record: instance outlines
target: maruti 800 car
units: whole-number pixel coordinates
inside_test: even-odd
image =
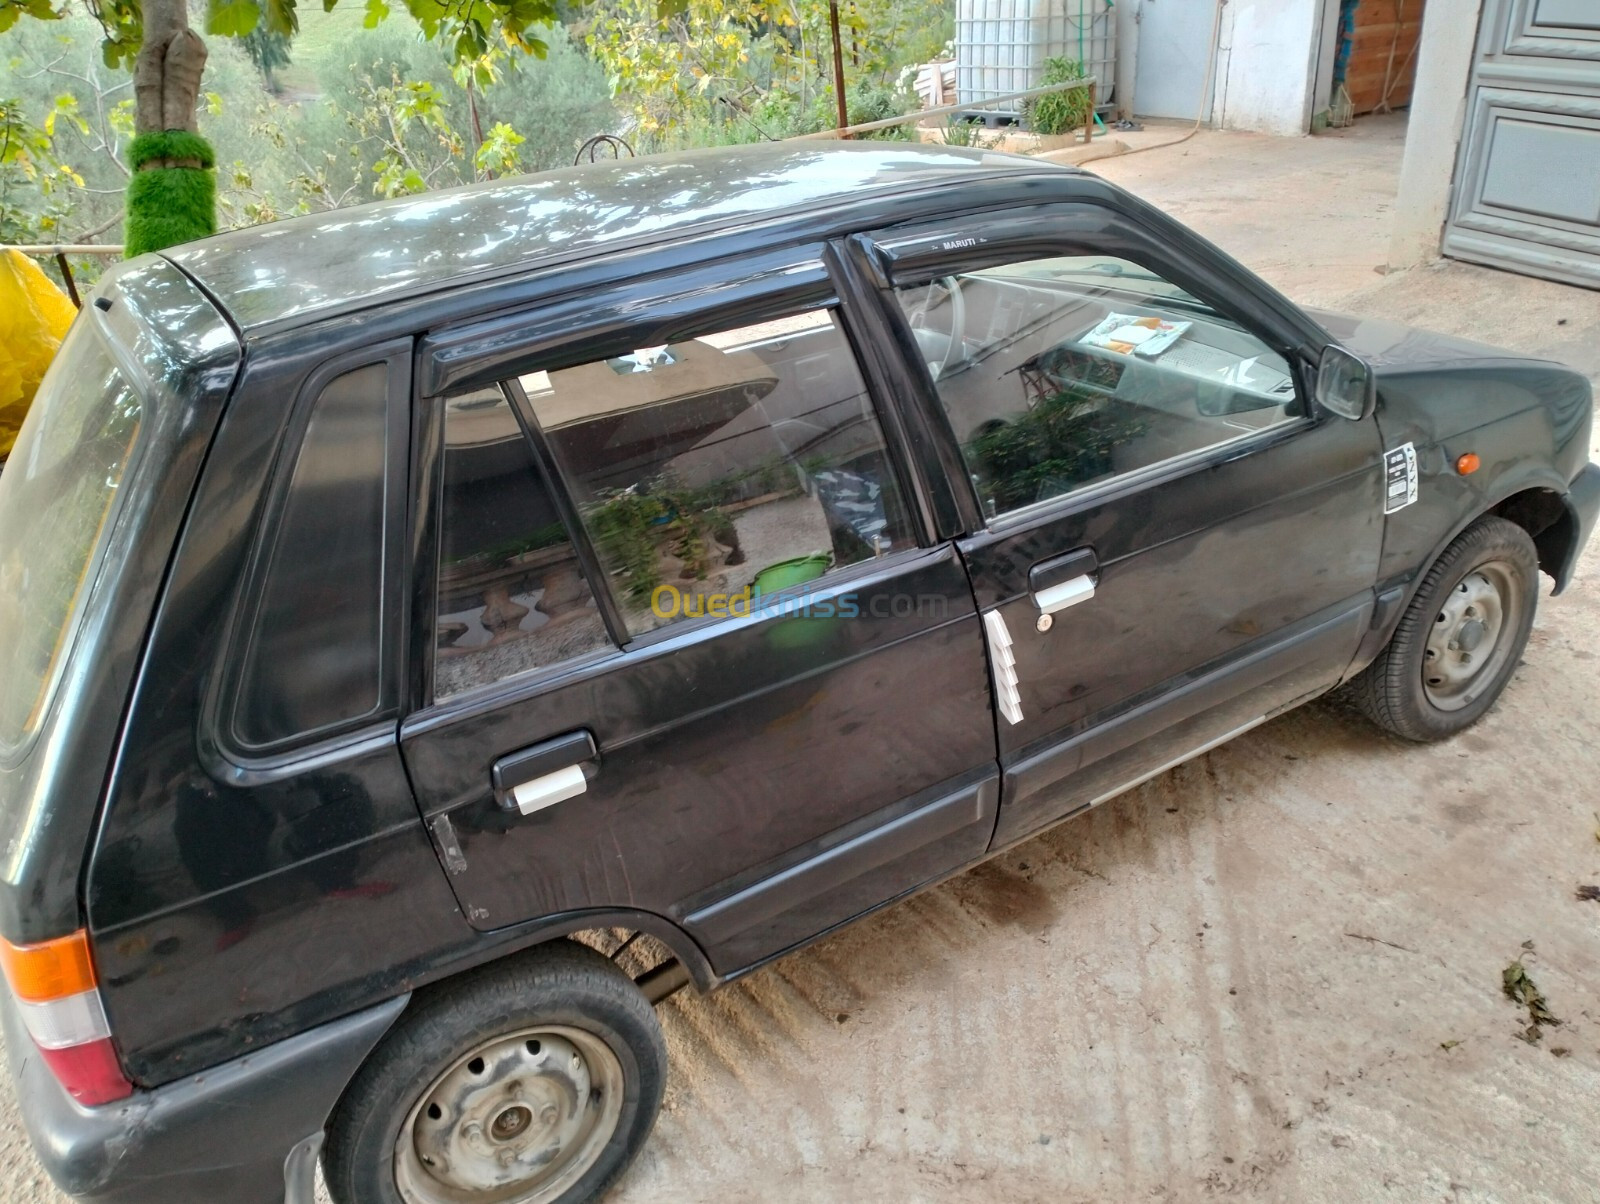
[[[1544,573],[1565,587],[1600,506],[1586,379],[1558,365],[1394,326],[1302,311],[1195,234],[1093,175],[979,151],[808,142],[623,161],[286,221],[136,259],[106,274],[68,336],[0,480],[0,901],[6,1042],[35,1150],[69,1195],[128,1204],[310,1204],[317,1161],[338,1204],[575,1204],[604,1194],[645,1143],[661,1103],[667,1055],[652,1004],[688,983],[707,991],[1037,833],[1302,702],[1341,688],[1382,728],[1412,741],[1450,737],[1491,707],[1523,654]]]

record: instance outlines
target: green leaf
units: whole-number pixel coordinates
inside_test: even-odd
[[[129,98],[119,102],[108,112],[107,119],[113,131],[123,138],[131,138],[135,131],[135,102]]]
[[[657,0],[657,12],[658,20],[664,23],[676,16],[681,16],[689,11],[689,0]]]
[[[24,14],[42,20],[59,20],[65,13],[55,10],[47,0],[0,0],[0,32],[10,29]]]
[[[437,36],[444,20],[449,14],[449,9],[439,0],[406,0],[406,7],[422,28],[425,37],[431,40]]]
[[[51,138],[55,136],[57,118],[63,118],[75,125],[86,136],[90,131],[89,123],[81,116],[77,97],[67,92],[56,97],[51,110],[46,116],[43,128],[45,134]]]
[[[290,36],[298,32],[299,26],[295,0],[263,0],[264,24],[268,32]]]
[[[385,20],[391,13],[390,5],[385,0],[367,0],[365,10],[364,26],[369,29],[375,28]]]
[[[483,32],[477,25],[469,23],[462,26],[456,37],[454,45],[454,54],[457,60],[469,60],[483,55],[487,50]]]
[[[255,0],[211,0],[207,16],[206,28],[208,33],[217,36],[242,38],[248,35],[256,28],[262,13]]]

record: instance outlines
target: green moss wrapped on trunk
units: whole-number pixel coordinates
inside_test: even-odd
[[[175,130],[141,134],[129,145],[129,161],[134,173],[127,188],[127,214],[125,226],[125,256],[130,257],[208,236],[216,232],[214,153],[207,140],[192,132]]]

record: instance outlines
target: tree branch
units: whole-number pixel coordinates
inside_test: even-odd
[[[123,215],[119,210],[109,218],[91,229],[81,232],[70,241],[78,243],[86,243],[109,229],[122,219]]]

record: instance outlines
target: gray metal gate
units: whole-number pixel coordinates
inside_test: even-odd
[[[1590,287],[1600,287],[1600,0],[1485,0],[1476,59],[1471,79],[1453,201],[1443,242],[1446,255]]]

